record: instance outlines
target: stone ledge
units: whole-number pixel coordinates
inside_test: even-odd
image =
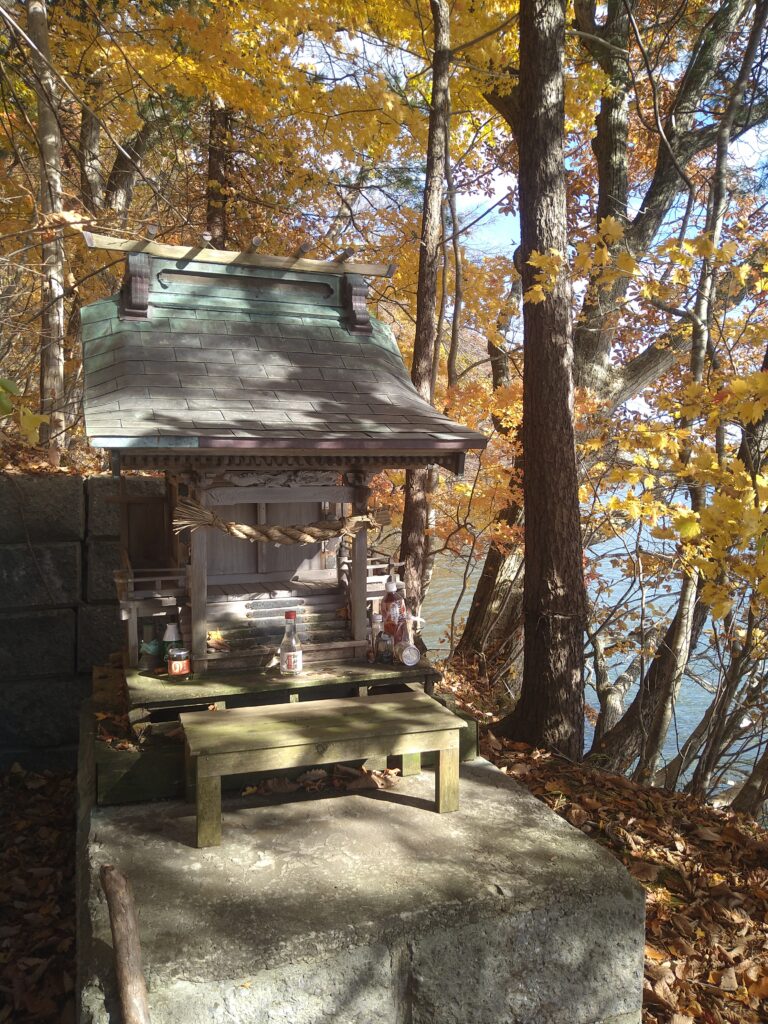
[[[10,544],[28,542],[79,540],[84,536],[85,516],[85,502],[82,477],[60,473],[42,474],[0,474],[0,543]]]
[[[111,654],[122,651],[125,640],[125,625],[121,620],[117,602],[105,605],[83,604],[77,610],[77,671],[82,672],[90,671],[95,666],[107,664]]]
[[[117,593],[114,572],[121,568],[121,559],[120,544],[118,540],[99,538],[88,538],[85,547],[85,598],[87,602],[117,601]]]
[[[16,750],[27,748],[31,753],[26,763],[31,763],[33,749],[39,752],[33,756],[42,763],[47,755],[40,753],[42,748],[57,748],[77,742],[79,706],[89,689],[89,676],[71,676],[10,681],[3,680],[0,686],[0,755],[4,760],[11,756],[5,748]],[[55,760],[56,750],[50,750],[51,757]]]
[[[179,802],[94,810],[83,869],[89,890],[89,925],[81,936],[82,1024],[107,1024],[104,991],[112,993],[111,937],[98,880],[99,865],[113,861],[128,875],[136,895],[153,1024],[289,1022],[293,1024],[615,1024],[640,1024],[644,917],[643,891],[611,856],[483,760],[462,765],[461,810],[442,816],[432,811],[433,779],[429,773],[404,780],[392,793],[346,794],[273,805],[239,799],[225,801],[223,846],[201,851],[193,848],[194,822],[190,807]]]
[[[0,609],[18,609],[77,604],[81,596],[81,546],[79,542],[36,543],[29,544],[0,545]]]
[[[0,694],[4,690],[8,679],[21,679],[44,676],[69,676],[75,674],[76,626],[76,615],[74,609],[64,609],[3,613],[0,617]]]

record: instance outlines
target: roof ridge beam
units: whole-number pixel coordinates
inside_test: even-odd
[[[280,269],[338,275],[355,274],[365,277],[391,277],[395,267],[391,264],[369,264],[350,261],[327,261],[307,258],[261,255],[251,251],[235,251],[206,248],[199,246],[181,246],[155,242],[150,240],[131,240],[84,231],[84,238],[89,248],[128,253],[143,253],[147,255],[171,260],[223,265],[234,265],[268,269]]]

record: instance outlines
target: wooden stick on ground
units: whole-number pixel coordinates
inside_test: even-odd
[[[107,899],[113,941],[119,997],[123,1024],[150,1024],[150,1019],[146,984],[142,968],[138,924],[132,892],[127,879],[114,865],[106,864],[101,867],[100,874],[101,883]]]

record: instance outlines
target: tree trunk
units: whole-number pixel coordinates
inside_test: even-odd
[[[163,116],[156,119],[146,121],[133,136],[125,141],[116,156],[106,183],[104,195],[104,205],[118,215],[118,221],[124,227],[127,223],[129,209],[132,202],[136,180],[141,174],[141,164],[147,152],[157,141],[167,123]]]
[[[520,18],[520,75],[518,87],[516,129],[518,144],[524,304],[523,462],[524,466],[525,558],[524,606],[525,624],[524,672],[521,696],[513,712],[496,729],[503,735],[556,750],[577,761],[582,757],[584,726],[583,655],[585,604],[573,417],[571,291],[568,271],[560,272],[542,303],[525,302],[525,294],[534,282],[531,254],[557,252],[565,259],[567,238],[564,150],[564,87],[563,62],[565,31],[564,9],[558,0],[522,0]]]
[[[595,688],[600,706],[600,711],[594,732],[593,745],[598,746],[602,743],[602,738],[618,724],[624,712],[624,703],[627,693],[637,681],[642,671],[643,659],[641,654],[637,654],[622,673],[612,682],[601,634],[588,631],[594,654],[595,678]],[[659,630],[651,629],[646,635],[649,642],[655,643],[658,638]],[[645,636],[641,641],[645,643]]]
[[[103,176],[100,155],[100,142],[101,126],[99,120],[90,108],[83,106],[81,113],[78,156],[80,167],[80,185],[83,204],[90,212],[95,213],[101,210],[103,205]],[[89,99],[95,98],[97,86],[95,86],[89,95]]]
[[[521,632],[523,623],[523,578],[524,566],[523,551],[517,550],[505,555],[494,546],[487,553],[483,569],[475,590],[471,607],[456,653],[461,658],[471,658],[480,655],[494,657],[500,645]],[[510,525],[520,525],[523,519],[522,508],[512,507],[507,511],[516,516]]]
[[[685,654],[686,662],[680,667],[681,638],[688,630],[686,611],[681,600],[649,667],[631,704],[616,726],[603,734],[599,742],[594,742],[588,756],[610,771],[625,773],[642,753],[643,741],[668,693],[676,671],[684,670],[690,651],[694,649],[708,614],[708,608],[699,601],[695,602]]]
[[[460,241],[460,224],[456,199],[456,191],[452,169],[449,144],[451,135],[448,130],[445,145],[445,170],[450,216],[454,269],[454,278],[453,313],[451,327],[451,336],[447,361],[447,378],[449,387],[455,387],[458,381],[457,361],[460,341],[463,303],[463,262]]]
[[[655,776],[679,693],[683,675],[693,648],[694,614],[697,595],[698,573],[693,573],[684,577],[676,618],[677,626],[670,649],[669,670],[663,677],[663,685],[659,687],[653,703],[653,710],[642,733],[636,777],[641,784],[651,785]]]
[[[231,115],[221,98],[217,96],[211,100],[209,110],[208,179],[206,199],[206,227],[211,236],[211,243],[214,248],[223,249],[227,247],[228,234],[227,211],[229,180],[230,151],[228,138],[230,130]]]
[[[425,184],[418,277],[415,340],[411,378],[420,395],[429,402],[436,330],[436,302],[442,226],[442,198],[448,133],[450,121],[449,83],[450,71],[450,9],[447,0],[430,0],[435,42]],[[403,572],[409,607],[415,614],[419,613],[423,598],[423,580],[429,553],[428,524],[428,469],[407,470],[400,558],[405,563]]]
[[[40,442],[49,446],[51,461],[57,465],[65,427],[64,406],[64,339],[65,333],[63,236],[60,227],[44,230],[42,248],[42,299],[40,369],[40,411],[51,418],[40,429]],[[37,137],[40,167],[40,209],[44,219],[62,213],[61,139],[58,115],[59,106],[56,77],[52,71],[48,33],[48,18],[45,0],[29,0],[27,7],[29,36],[35,48],[32,53],[32,61],[35,72],[38,112]]]
[[[717,763],[731,742],[734,722],[732,704],[740,685],[753,657],[751,645],[754,618],[750,609],[745,644],[732,645],[729,662],[720,686],[711,707],[711,714],[707,713],[706,717],[708,726],[703,737],[701,753],[687,791],[700,799],[706,799],[711,789],[713,776]],[[736,708],[737,721],[741,719],[744,711],[740,708]]]
[[[750,814],[756,818],[759,814],[763,804],[768,798],[768,743],[761,756],[756,762],[750,775],[730,805],[734,810]]]

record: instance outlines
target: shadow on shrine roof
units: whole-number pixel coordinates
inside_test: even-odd
[[[179,449],[267,455],[367,456],[383,466],[435,462],[460,472],[466,450],[485,447],[486,438],[439,413],[415,391],[390,328],[367,314],[365,278],[344,264],[220,253],[212,250],[185,250],[147,243],[143,252],[129,252],[121,294],[86,306],[81,311],[84,354],[86,432],[92,444],[126,453],[138,449],[181,453]]]

